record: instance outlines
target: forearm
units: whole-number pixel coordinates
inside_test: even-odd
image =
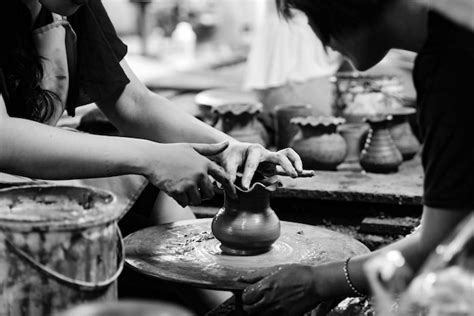
[[[121,63],[121,65],[131,82],[125,87],[118,99],[102,102],[98,104],[105,114],[122,133],[125,136],[141,138],[163,143],[176,143],[185,142],[208,143],[216,143],[228,140],[233,141],[231,137],[215,129],[195,118],[191,115],[183,111],[168,100],[150,91],[143,85],[130,68],[124,59]]]
[[[205,143],[215,143],[227,140],[232,140],[232,138],[199,120],[184,111],[168,100],[152,92],[148,92],[135,101],[131,102],[127,105],[119,106],[116,110],[118,115],[109,115],[113,122],[125,136],[135,137],[147,139],[163,143],[177,143],[182,142]]]
[[[425,207],[420,231],[406,237],[394,243],[379,250],[364,255],[356,256],[350,260],[349,271],[350,278],[352,282],[358,290],[364,293],[370,293],[370,286],[363,269],[364,265],[367,261],[383,252],[391,250],[397,250],[401,252],[411,269],[416,272],[421,266],[430,253],[435,249],[437,245],[445,239],[462,219],[469,213],[469,211],[449,210],[442,210]],[[315,267],[315,278],[322,276],[320,281],[326,285],[322,286],[318,286],[324,290],[323,296],[329,298],[343,296],[351,296],[355,294],[348,285],[343,270],[344,262],[335,262],[325,265]]]
[[[14,118],[1,118],[0,123],[0,171],[35,178],[57,180],[79,178],[104,177],[126,174],[141,174],[141,149],[145,146],[146,141],[133,139],[99,136],[67,131],[26,120]]]

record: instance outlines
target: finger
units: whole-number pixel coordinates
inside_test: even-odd
[[[245,166],[242,178],[242,187],[246,189],[248,189],[255,172],[261,160],[261,153],[259,149],[251,149],[249,146],[249,151],[247,156],[246,159]]]
[[[186,193],[174,193],[169,195],[171,196],[171,197],[176,200],[176,201],[180,206],[184,208],[185,207],[189,205],[188,198]]]
[[[248,283],[250,284],[255,283],[261,280],[267,275],[269,275],[265,272],[259,271],[257,272],[252,273],[245,275],[243,275],[239,276],[238,281]]]
[[[298,173],[299,174],[303,173],[303,165],[302,161],[300,157],[293,149],[289,148],[288,148],[284,150],[283,151],[286,156],[292,163],[294,167]]]
[[[209,166],[209,174],[217,181],[223,185],[224,189],[229,196],[236,199],[237,195],[236,189],[233,183],[231,182],[230,177],[222,168],[212,161]]]
[[[234,184],[237,176],[237,172],[239,164],[238,157],[235,155],[231,155],[227,160],[224,165],[226,170],[230,177],[230,181]]]
[[[222,153],[229,145],[229,141],[224,141],[224,142],[212,144],[190,144],[193,148],[196,151],[200,154],[206,156],[213,156]]]
[[[252,315],[262,315],[266,312],[268,308],[266,308],[267,304],[264,296],[262,296],[262,298],[254,304],[244,306],[244,309],[247,314]]]
[[[186,191],[186,193],[188,200],[189,205],[198,205],[202,203],[201,195],[197,187],[193,185],[194,186],[190,186]]]
[[[265,159],[281,166],[286,173],[286,174],[291,176],[293,177],[297,177],[298,175],[297,171],[295,169],[289,159],[284,155],[280,153],[274,153],[269,155],[267,155],[269,156]]]
[[[259,301],[263,299],[265,292],[263,283],[260,280],[259,282],[252,285],[243,290],[242,299],[244,305],[252,306],[253,305],[259,302]]]
[[[214,195],[215,194],[213,185],[212,185],[211,181],[208,176],[205,176],[200,179],[198,184],[201,196],[201,199],[204,200],[212,199]]]

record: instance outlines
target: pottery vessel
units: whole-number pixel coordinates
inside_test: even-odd
[[[413,158],[418,152],[420,148],[420,143],[413,133],[413,132],[409,123],[409,118],[416,113],[416,109],[412,108],[405,107],[390,111],[387,113],[393,117],[393,118],[390,124],[390,133],[397,147],[401,153],[404,160],[408,160]]]
[[[307,117],[305,118],[295,118],[290,121],[300,128],[300,132],[295,136],[290,145],[300,156],[303,162],[305,168],[309,169],[324,170],[335,170],[338,165],[344,161],[347,153],[347,146],[345,140],[337,131],[338,126],[345,122],[343,118],[329,117]]]
[[[334,84],[334,100],[333,113],[338,116],[345,118],[348,123],[363,123],[365,118],[388,110],[402,107],[404,96],[404,89],[402,84],[398,77],[389,75],[368,75],[355,72],[340,72],[329,79]]]
[[[312,112],[312,109],[310,105],[279,105],[275,107],[275,124],[277,132],[276,133],[276,144],[278,149],[282,149],[288,147],[291,141],[298,132],[299,131],[298,127],[290,122],[292,118],[299,117],[304,117],[311,116]]]
[[[235,103],[233,104],[225,104],[213,107],[213,111],[217,114],[218,120],[215,127],[219,130],[229,135],[242,142],[256,143],[261,145],[267,147],[269,143],[269,136],[263,124],[257,119],[257,115],[262,112],[262,103]]]
[[[220,88],[216,89],[211,89],[203,91],[197,94],[194,99],[195,103],[198,107],[199,111],[198,118],[212,126],[216,124],[218,117],[213,109],[219,106],[229,104],[250,104],[259,103],[259,100],[255,94],[237,89],[225,88]]]
[[[368,133],[370,129],[369,125],[365,123],[350,123],[348,124],[344,124],[339,127],[339,133],[342,135],[346,142],[347,148],[347,153],[346,157],[344,161],[348,163],[357,163],[360,159],[360,155],[365,143]]]
[[[247,191],[237,186],[237,198],[231,198],[228,194],[224,193],[224,205],[215,216],[213,219],[211,228],[214,235],[221,243],[221,249],[224,253],[234,255],[255,255],[264,253],[270,250],[272,245],[280,236],[280,222],[277,216],[270,206],[270,195],[280,184],[277,177],[263,178],[254,182]]]
[[[391,136],[389,129],[389,125],[392,119],[392,116],[381,115],[367,118],[367,120],[370,125],[370,129],[365,146],[361,154],[360,163],[363,169],[368,172],[379,173],[386,173],[397,172],[399,167],[403,160],[402,156]]]

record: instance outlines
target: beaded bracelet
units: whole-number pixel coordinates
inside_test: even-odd
[[[356,289],[349,276],[348,267],[349,262],[351,258],[352,257],[348,257],[345,261],[344,264],[344,268],[343,268],[346,281],[347,281],[347,283],[353,292],[359,297],[363,297],[367,296],[365,295]]]

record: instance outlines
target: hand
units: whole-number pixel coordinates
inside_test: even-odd
[[[229,146],[222,154],[218,156],[221,164],[230,175],[230,180],[234,183],[237,176],[237,171],[239,167],[243,167],[242,186],[243,188],[248,189],[251,181],[257,168],[261,162],[269,162],[281,166],[286,173],[292,177],[296,177],[303,172],[302,162],[299,156],[294,150],[289,148],[281,150],[277,152],[272,152],[266,149],[262,146],[258,144],[245,143],[239,142],[231,142]]]
[[[155,144],[146,151],[145,169],[144,173],[151,183],[166,193],[173,198],[183,207],[190,205],[199,205],[203,200],[212,198],[214,195],[214,189],[209,177],[209,175],[222,184],[229,193],[235,194],[235,188],[229,176],[225,170],[207,157],[216,155],[221,153],[229,146],[228,142],[214,144],[191,144],[187,143],[169,144]]]
[[[254,284],[246,288],[243,293],[243,301],[245,308],[250,314],[263,315],[301,315],[316,307],[323,300],[317,293],[315,267],[298,264],[289,265],[279,266],[240,277],[240,281],[246,282]]]

